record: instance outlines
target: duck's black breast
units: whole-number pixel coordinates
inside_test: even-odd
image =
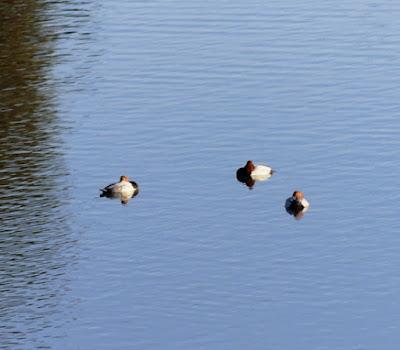
[[[236,173],[236,177],[238,181],[246,183],[250,177],[245,168],[239,168]]]
[[[303,211],[304,207],[301,203],[301,202],[292,198],[288,198],[285,206],[287,212],[291,215],[297,216],[299,213]]]

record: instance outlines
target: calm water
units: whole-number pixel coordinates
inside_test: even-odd
[[[146,1],[15,1],[0,3],[0,349],[308,349],[397,349],[400,336],[400,237],[398,228],[400,120],[399,97],[400,3],[392,1],[358,1],[324,4],[319,1]],[[125,173],[139,183],[142,192],[127,205],[99,197],[99,189]],[[277,172],[268,182],[257,183],[251,191],[235,180],[235,170],[248,159],[272,165]],[[283,209],[284,201],[296,189],[303,190],[312,207],[302,220],[296,220]]]

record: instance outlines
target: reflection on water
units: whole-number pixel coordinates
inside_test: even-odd
[[[65,212],[60,210],[67,195],[65,184],[59,178],[65,174],[60,146],[60,128],[54,111],[52,89],[48,82],[48,77],[52,66],[53,42],[50,27],[45,25],[48,18],[46,14],[48,5],[41,1],[26,1],[0,2],[1,29],[0,34],[0,143],[0,267],[0,334],[2,349],[15,349],[24,346],[28,347],[45,346],[42,342],[35,343],[35,334],[48,326],[49,316],[55,312],[60,295],[63,271],[67,262],[65,256],[68,251],[68,229],[65,219]]]
[[[308,208],[301,207],[293,205],[292,206],[288,206],[286,205],[285,207],[288,214],[293,216],[295,219],[299,220],[303,218],[305,213],[307,212]]]
[[[100,197],[105,197],[109,199],[113,199],[118,200],[120,201],[122,205],[127,205],[131,199],[132,200],[138,193],[134,193],[133,195],[111,194],[113,195],[100,195]]]
[[[243,183],[251,190],[254,186],[256,182],[255,180],[250,177],[251,176],[241,174],[238,172],[237,171],[236,176],[237,180],[242,183]]]

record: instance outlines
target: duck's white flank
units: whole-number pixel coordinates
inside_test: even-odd
[[[304,198],[301,200],[300,201],[301,204],[304,208],[308,208],[310,205],[308,201]]]
[[[254,169],[255,170],[252,170],[250,175],[251,177],[252,178],[256,180],[263,180],[267,179],[272,176],[272,168],[269,167],[264,165],[256,165]]]

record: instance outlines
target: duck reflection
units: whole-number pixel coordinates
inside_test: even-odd
[[[249,175],[240,171],[241,168],[237,170],[236,174],[236,178],[239,182],[243,183],[251,190],[255,184],[256,182],[256,180],[252,179]]]
[[[123,205],[127,205],[131,199],[133,199],[138,193],[138,192],[134,194],[129,196],[130,195],[115,194],[105,195],[101,194],[100,197],[105,197],[109,199],[115,199],[120,200],[121,204]]]
[[[127,205],[130,199],[136,196],[139,192],[139,188],[138,184],[134,181],[130,181],[128,177],[124,175],[120,177],[120,182],[111,184],[100,190],[102,192],[99,197],[106,197],[110,199],[119,199],[123,205]]]
[[[309,202],[304,198],[304,194],[302,192],[298,191],[294,191],[292,196],[286,199],[285,204],[285,208],[288,214],[292,215],[295,219],[299,220],[302,219],[309,208]]]
[[[244,183],[251,190],[257,181],[265,181],[269,179],[273,175],[274,171],[269,166],[261,165],[256,165],[250,160],[248,160],[245,166],[237,169],[236,173],[236,177],[239,182]]]

